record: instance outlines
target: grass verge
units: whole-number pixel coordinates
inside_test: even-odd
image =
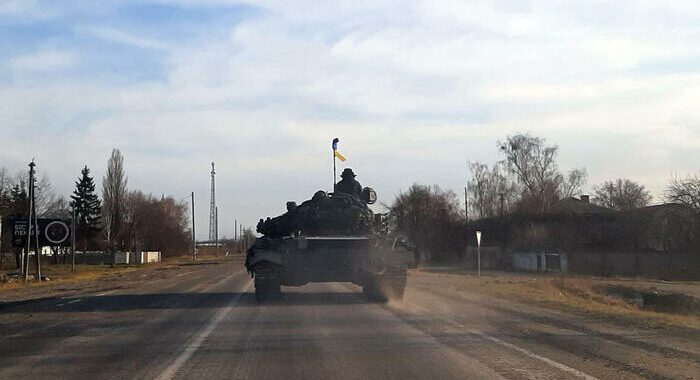
[[[575,311],[604,316],[633,323],[638,326],[649,328],[661,328],[673,326],[700,329],[700,315],[694,314],[682,314],[642,309],[621,299],[608,294],[605,290],[610,285],[606,280],[586,277],[570,277],[543,275],[525,275],[513,274],[476,276],[469,274],[439,274],[450,276],[460,276],[463,282],[459,286],[464,286],[487,295],[529,303],[535,303],[548,307]]]
[[[114,267],[106,264],[98,264],[90,265],[84,264],[75,266],[75,271],[71,271],[71,264],[42,264],[42,277],[47,277],[51,280],[38,282],[33,280],[26,283],[21,279],[13,279],[13,281],[0,282],[0,292],[25,288],[35,288],[53,286],[59,284],[66,285],[92,281],[108,277],[119,277],[129,272],[141,270],[157,270],[157,269],[191,262],[191,258],[188,256],[165,258],[162,262],[146,264],[119,264]],[[208,261],[214,259],[214,257],[199,257],[198,262]],[[30,268],[30,274],[35,275],[33,274]]]

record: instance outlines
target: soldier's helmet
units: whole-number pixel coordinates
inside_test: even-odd
[[[352,178],[356,177],[356,176],[352,170],[353,169],[347,168],[342,172],[341,177],[342,178]]]

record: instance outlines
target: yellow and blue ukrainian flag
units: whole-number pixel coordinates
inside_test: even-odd
[[[332,142],[332,146],[334,153],[335,156],[343,162],[346,160],[345,157],[340,154],[337,150],[337,145],[339,141],[339,139],[338,138],[334,138]]]

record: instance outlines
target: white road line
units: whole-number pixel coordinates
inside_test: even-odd
[[[534,353],[523,348],[475,330],[468,329],[463,325],[455,321],[440,316],[421,306],[412,303],[411,306],[420,309],[424,312],[455,326],[464,329],[473,334],[476,335],[505,347],[512,349],[531,358],[539,360],[557,369],[570,374],[578,378],[582,378],[588,380],[598,380],[597,378],[575,369],[564,364]]]
[[[56,307],[62,307],[66,305],[66,304],[70,304],[82,301],[82,299],[77,299],[75,300],[70,301],[63,303],[57,304]],[[116,291],[117,290],[111,290],[113,291],[109,291],[97,294],[92,297],[98,297],[110,294]],[[61,298],[64,299],[68,299],[66,298]]]
[[[192,273],[192,271],[187,272],[181,273],[176,275],[175,277],[178,277]]]
[[[197,350],[205,340],[231,310],[233,306],[250,287],[251,283],[249,282],[242,292],[232,299],[227,306],[217,312],[209,321],[190,342],[181,354],[162,372],[156,378],[156,380],[168,380],[173,378],[177,372]]]
[[[59,307],[62,307],[66,305],[67,304],[71,304],[82,301],[82,299],[75,299],[77,300],[73,300],[63,303],[58,304],[55,306]]]
[[[482,337],[483,338],[499,344],[503,346],[517,351],[531,358],[539,360],[555,368],[573,375],[579,378],[590,380],[596,380],[598,379],[585,373],[548,358],[539,355],[520,347],[488,335],[475,331],[470,331],[473,333]]]

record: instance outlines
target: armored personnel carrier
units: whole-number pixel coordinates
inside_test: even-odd
[[[287,202],[287,213],[275,218],[260,221],[257,226],[258,233],[262,234],[248,251],[245,266],[254,279],[257,301],[265,301],[279,297],[281,293],[281,286],[301,286],[311,282],[351,282],[362,287],[364,293],[369,299],[380,302],[402,298],[404,293],[408,253],[396,238],[392,238],[388,232],[386,216],[378,214],[374,215],[368,206],[377,199],[373,189],[364,188],[360,196],[340,192],[330,193],[319,191],[309,200],[297,206],[295,202]]]

